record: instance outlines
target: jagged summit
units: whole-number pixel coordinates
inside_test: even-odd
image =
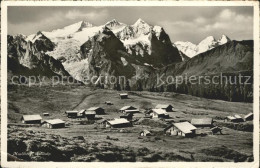
[[[175,42],[175,46],[182,52],[186,55],[190,57],[194,57],[194,56],[212,49],[220,45],[222,45],[230,41],[231,41],[226,35],[222,35],[218,40],[213,36],[209,36],[205,38],[198,44],[197,45],[190,42],[185,42],[179,41]]]
[[[119,22],[115,19],[112,20],[107,22],[105,25],[106,26],[112,30],[118,31],[122,29],[120,28],[124,28],[126,25],[123,23]]]
[[[78,31],[81,31],[85,28],[93,27],[93,24],[85,20],[84,19],[81,23],[80,28],[79,27]]]
[[[115,19],[111,19],[113,20],[109,21],[104,25],[110,25],[111,24],[118,25],[123,24],[119,22]]]
[[[39,31],[35,34],[38,35],[42,35],[43,34],[42,31]]]
[[[149,24],[142,19],[140,17],[133,25],[133,26],[144,25],[148,25],[149,27]]]
[[[226,43],[230,41],[231,41],[230,38],[223,34],[218,40],[218,41],[221,45]]]

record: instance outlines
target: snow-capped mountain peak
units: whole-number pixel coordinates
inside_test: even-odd
[[[115,19],[112,20],[107,22],[105,25],[109,27],[109,26],[112,27],[121,25],[123,24],[119,22]]]
[[[133,24],[136,26],[140,24],[147,24],[145,21],[140,18]]]
[[[132,26],[136,34],[143,34],[147,35],[150,31],[151,30],[151,26],[147,23],[141,19],[138,19],[133,26]]]
[[[222,45],[230,41],[231,41],[226,35],[222,35],[219,39],[220,40],[216,40],[215,37],[211,36],[209,36],[204,39],[197,45],[190,42],[185,42],[179,41],[175,42],[175,46],[182,52],[186,55],[190,57],[193,57],[201,53],[205,52],[214,48],[220,45]]]
[[[105,24],[106,28],[107,27],[115,33],[119,32],[120,31],[127,26],[123,23],[119,22],[115,19],[114,19],[110,21]]]
[[[87,21],[82,21],[80,26],[78,30],[79,31],[81,31],[85,28],[93,27],[93,24]]]
[[[218,41],[219,44],[221,45],[226,43],[230,41],[231,41],[226,35],[222,35],[220,39]]]

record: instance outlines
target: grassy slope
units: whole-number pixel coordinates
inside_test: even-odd
[[[110,90],[92,90],[82,87],[73,88],[69,87],[51,88],[28,88],[24,87],[19,89],[10,89],[8,97],[9,107],[8,117],[10,123],[19,122],[19,118],[24,114],[40,114],[48,112],[52,115],[47,118],[60,118],[65,120],[70,124],[69,128],[57,130],[47,130],[44,128],[25,128],[29,130],[46,131],[47,134],[58,134],[65,137],[70,137],[82,135],[90,142],[100,142],[106,140],[107,136],[118,138],[120,141],[111,141],[113,144],[124,147],[128,146],[137,148],[144,147],[160,152],[193,153],[195,160],[212,160],[211,156],[206,155],[200,150],[224,145],[229,148],[248,155],[252,155],[252,133],[240,131],[236,131],[231,129],[225,128],[223,130],[224,135],[214,135],[203,137],[197,137],[192,139],[179,137],[168,137],[159,135],[163,128],[144,126],[146,125],[136,125],[131,128],[127,128],[129,133],[121,133],[117,130],[101,129],[95,125],[78,125],[77,121],[68,119],[62,114],[66,110],[75,110],[85,109],[94,106],[100,106],[104,108],[108,114],[103,116],[105,118],[113,118],[119,116],[118,109],[125,105],[133,105],[143,110],[148,107],[153,108],[156,104],[163,103],[169,103],[175,106],[175,112],[169,114],[176,121],[185,119],[188,120],[199,117],[223,117],[232,114],[237,114],[244,115],[252,111],[252,104],[248,103],[242,103],[228,102],[217,100],[211,100],[185,95],[169,93],[129,92],[129,99],[123,100],[119,99],[118,92]],[[158,137],[162,140],[155,140],[151,138],[138,139],[138,134],[144,127],[155,132],[159,132]],[[107,106],[103,103],[108,100],[112,101],[115,104],[112,106]]]

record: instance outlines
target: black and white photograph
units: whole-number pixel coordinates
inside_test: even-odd
[[[153,163],[174,165],[180,163],[212,163],[207,166],[211,167],[219,163],[227,163],[230,167],[244,164],[248,167],[257,167],[259,156],[258,150],[259,140],[259,84],[259,61],[259,35],[259,7],[257,2],[249,2],[212,5],[191,5],[175,5],[158,2],[154,4],[133,2],[132,5],[115,2],[111,5],[103,5],[87,2],[80,6],[56,4],[39,5],[28,2],[28,5],[17,5],[10,2],[2,5],[2,48],[1,67],[2,141],[1,151],[3,167],[13,165],[19,167],[34,166],[40,163],[61,163],[67,166],[71,163],[105,163]],[[35,165],[30,165],[32,161]]]

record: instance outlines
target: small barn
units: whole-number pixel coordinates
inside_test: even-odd
[[[49,116],[49,113],[43,113],[43,116]]]
[[[244,120],[241,116],[237,115],[233,115],[235,116],[227,116],[225,120],[231,122],[243,122]]]
[[[128,94],[127,93],[126,93],[119,94],[120,98],[123,99],[127,99],[128,98]]]
[[[48,128],[54,129],[55,128],[65,128],[65,121],[58,119],[54,119],[50,120],[47,120],[42,123],[42,126]]]
[[[144,130],[140,132],[140,136],[151,136],[152,135],[150,131],[146,130]]]
[[[196,130],[197,128],[188,122],[182,122],[178,123],[174,123],[171,125],[170,125],[164,129],[165,134],[168,135],[173,135],[187,137],[194,137],[196,134]]]
[[[113,105],[114,104],[110,101],[105,101],[105,104],[109,105]]]
[[[165,110],[161,109],[151,109],[150,116],[153,118],[169,118],[169,115]]]
[[[134,112],[138,112],[140,111],[136,108],[132,106],[126,106],[122,107],[119,111],[122,113],[126,113],[127,110],[129,114],[130,113],[132,112],[130,111]]]
[[[86,111],[84,115],[88,120],[94,120],[95,118],[96,112],[94,111]]]
[[[253,119],[253,113],[250,113],[244,116],[244,121],[252,121]]]
[[[105,114],[105,110],[103,108],[99,107],[92,107],[86,110],[89,111],[93,111],[97,114],[95,115],[104,115]]]
[[[173,112],[173,106],[169,104],[159,104],[157,105],[156,105],[155,109],[162,109],[166,111],[167,112]]]
[[[124,114],[120,116],[120,118],[124,118],[128,120],[129,121],[131,121],[133,118],[133,114],[131,113],[126,113],[128,114]]]
[[[110,127],[115,128],[130,127],[131,125],[131,124],[127,119],[121,118],[116,118],[112,120],[106,120],[105,125],[106,128],[112,128]]]
[[[23,115],[21,119],[22,121],[22,123],[27,124],[41,124],[42,117],[39,115]]]
[[[211,127],[211,131],[213,135],[219,132],[221,135],[222,133],[222,128],[221,128],[217,126],[212,128]]]
[[[77,118],[78,116],[78,111],[66,111],[65,114],[66,114],[68,118]]]
[[[193,119],[191,120],[191,124],[198,128],[199,127],[203,127],[201,128],[207,127],[211,128],[213,125],[213,119],[211,118],[195,118],[197,119]]]

